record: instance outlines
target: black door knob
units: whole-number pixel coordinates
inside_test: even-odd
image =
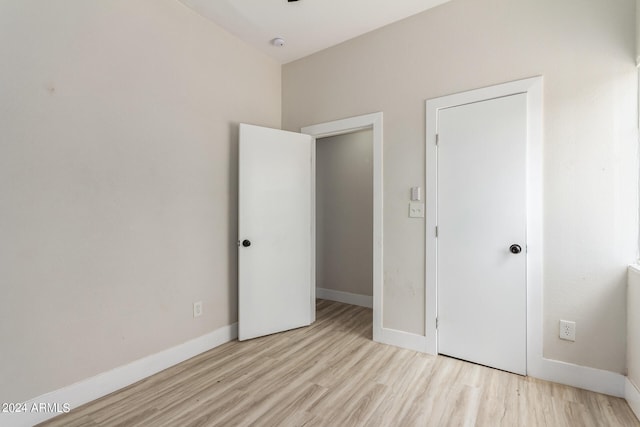
[[[245,239],[242,243],[243,247],[248,247],[252,244],[251,243],[250,241]]]
[[[510,246],[509,249],[512,254],[516,254],[520,253],[522,249],[520,245],[516,244],[514,244]]]

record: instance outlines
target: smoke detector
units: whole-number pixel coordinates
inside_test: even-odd
[[[282,47],[285,45],[285,41],[284,39],[280,37],[275,37],[271,42],[274,46],[278,47]]]

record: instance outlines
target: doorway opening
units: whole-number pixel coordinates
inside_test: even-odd
[[[382,113],[380,112],[309,126],[301,129],[302,133],[310,135],[315,138],[312,149],[312,179],[311,188],[314,202],[318,197],[317,177],[317,168],[318,144],[329,144],[320,148],[320,157],[331,157],[333,153],[325,153],[325,148],[332,143],[336,145],[341,143],[340,138],[336,140],[329,139],[325,140],[320,139],[347,135],[347,139],[362,137],[368,138],[371,149],[371,162],[369,178],[371,182],[371,198],[367,201],[371,215],[370,239],[371,245],[369,253],[370,259],[370,267],[371,299],[352,297],[359,294],[348,290],[360,292],[362,288],[355,288],[350,284],[338,290],[333,284],[333,291],[342,292],[329,295],[335,298],[349,296],[351,303],[358,302],[366,303],[371,300],[373,312],[373,341],[380,341],[382,334],[382,198]],[[311,295],[312,313],[315,321],[315,305],[316,295],[327,298],[326,288],[321,287],[316,291],[316,266],[311,271],[313,284]],[[314,260],[325,257],[325,253],[316,254],[317,240],[316,227],[312,227],[312,247]],[[327,268],[320,272],[321,281],[320,286],[326,286]],[[324,252],[326,247],[325,237],[329,234],[322,234],[320,246]],[[315,203],[311,210],[315,214],[312,223],[318,223],[317,217],[318,213]],[[321,174],[325,175],[332,172],[321,165]],[[340,237],[332,231],[330,239],[340,241]],[[325,197],[324,187],[327,183],[323,181],[320,197]],[[323,216],[320,227],[328,227]],[[348,257],[341,262],[348,266],[350,261]],[[321,208],[321,216],[326,214],[326,206]],[[351,203],[359,203],[357,195]],[[334,274],[335,264],[331,266],[331,274]],[[354,251],[353,246],[348,245],[349,252]],[[334,220],[328,224],[336,223]]]
[[[369,308],[373,307],[373,165],[373,133],[371,128],[334,136],[316,139],[316,297]]]

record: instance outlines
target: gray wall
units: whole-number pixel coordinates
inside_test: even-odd
[[[373,286],[373,237],[373,178],[373,135],[371,130],[364,130],[348,134],[318,139],[316,146],[316,239],[316,287],[363,295],[372,296]]]
[[[0,272],[0,402],[16,402],[32,398],[198,337],[237,320],[236,244],[237,232],[237,122],[247,122],[279,128],[281,111],[281,66],[173,0],[47,1],[0,1]],[[204,301],[204,316],[192,318],[192,302]]]
[[[435,295],[425,295],[425,222],[407,218],[407,195],[410,187],[425,181],[425,99],[538,75],[544,75],[544,345],[544,357],[624,373],[626,326],[625,287],[627,265],[636,261],[638,218],[637,104],[637,83],[635,63],[635,0],[564,0],[456,0],[284,66],[283,71],[283,128],[294,131],[304,126],[377,111],[384,111],[384,230],[383,327],[424,335],[425,299]],[[562,319],[577,321],[577,339],[575,344],[558,339],[558,321]]]

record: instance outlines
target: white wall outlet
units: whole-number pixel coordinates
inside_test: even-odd
[[[409,217],[416,218],[420,218],[424,217],[425,206],[424,203],[413,202],[409,202]]]
[[[559,335],[560,339],[571,341],[575,341],[576,327],[576,323],[571,321],[560,320],[560,326]]]
[[[201,301],[199,301],[193,303],[193,318],[201,316],[203,313],[203,306]]]

